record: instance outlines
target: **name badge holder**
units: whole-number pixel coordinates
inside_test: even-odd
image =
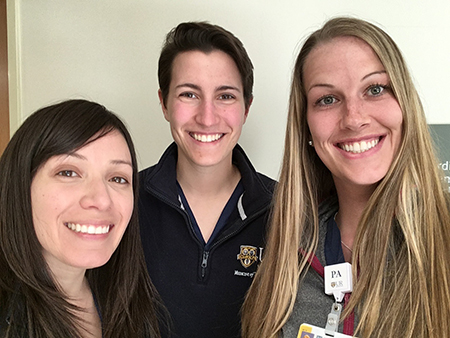
[[[334,295],[335,300],[328,315],[325,329],[304,323],[300,327],[297,338],[325,338],[329,337],[340,338],[347,338],[351,336],[337,332],[339,327],[340,317],[342,310],[342,304],[339,304],[343,301],[345,294],[353,291],[351,264],[346,262],[345,263],[337,264],[324,267],[324,275],[325,293],[328,295]]]
[[[332,306],[331,311],[328,315],[327,322],[325,328],[325,334],[328,336],[334,337],[335,334],[338,330],[339,322],[342,309],[342,305],[338,303],[334,303]]]

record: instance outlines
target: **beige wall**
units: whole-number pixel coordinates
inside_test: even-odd
[[[6,4],[6,0],[0,0],[0,155],[2,154],[6,146],[9,139],[10,130],[9,129],[9,116],[8,93],[8,75],[7,68],[8,70],[7,57],[7,20],[6,22],[7,15]]]
[[[273,177],[277,177],[283,146],[287,105],[292,65],[302,39],[329,18],[338,15],[354,15],[380,24],[396,41],[406,56],[424,103],[430,123],[450,123],[450,114],[447,99],[448,92],[450,41],[447,36],[450,31],[450,0],[380,0],[376,1],[334,0],[303,1],[297,0],[97,0],[9,0],[9,20],[14,20],[17,34],[11,40],[15,42],[13,89],[10,93],[10,101],[15,104],[12,120],[19,121],[41,106],[67,98],[82,97],[98,101],[122,116],[129,126],[137,146],[141,168],[154,164],[171,140],[168,126],[162,115],[157,98],[157,60],[164,35],[181,21],[206,20],[221,25],[235,33],[244,43],[253,61],[255,69],[255,99],[240,142],[246,150],[257,169]]]

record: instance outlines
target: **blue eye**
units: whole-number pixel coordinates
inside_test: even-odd
[[[390,88],[388,87],[390,86],[378,84],[374,84],[374,85],[369,86],[367,90],[367,94],[370,96],[378,96],[382,95],[385,90]]]
[[[326,96],[324,96],[317,100],[315,104],[321,106],[328,106],[333,104],[337,102],[337,100],[335,97],[328,95]]]

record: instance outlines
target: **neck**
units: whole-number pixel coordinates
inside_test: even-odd
[[[375,188],[374,186],[365,186],[359,187],[351,186],[345,183],[335,180],[335,184],[339,202],[339,211],[335,218],[341,234],[341,239],[349,248],[353,248],[353,243],[362,214]]]
[[[89,287],[87,282],[85,276],[86,269],[80,268],[76,268],[65,265],[60,262],[50,258],[46,258],[48,264],[52,273],[53,277],[63,293],[69,299],[79,299],[81,295],[85,294],[86,290],[90,288]]]
[[[78,328],[82,337],[89,338],[97,338],[102,336],[102,334],[100,318],[95,305],[93,296],[88,282],[85,276],[86,269],[70,267],[54,260],[48,259],[47,261],[54,279],[61,290],[66,300],[80,309],[81,310],[75,313],[79,325]]]
[[[191,165],[190,163],[180,162],[177,163],[177,180],[182,187],[184,192],[188,194],[200,195],[204,197],[210,195],[217,195],[220,191],[234,189],[241,177],[238,169],[231,164],[231,157],[229,163],[225,163],[219,166],[207,167],[202,167]]]

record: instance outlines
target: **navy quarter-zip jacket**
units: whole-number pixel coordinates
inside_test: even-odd
[[[242,148],[237,144],[233,151],[233,163],[239,169],[244,191],[222,230],[206,250],[203,242],[197,238],[188,215],[180,201],[176,183],[177,146],[173,142],[166,150],[157,164],[140,172],[140,184],[139,207],[141,234],[148,270],[151,278],[174,322],[171,334],[164,333],[169,337],[194,338],[225,338],[240,337],[240,309],[263,253],[269,212],[275,181],[262,174],[256,172]]]

